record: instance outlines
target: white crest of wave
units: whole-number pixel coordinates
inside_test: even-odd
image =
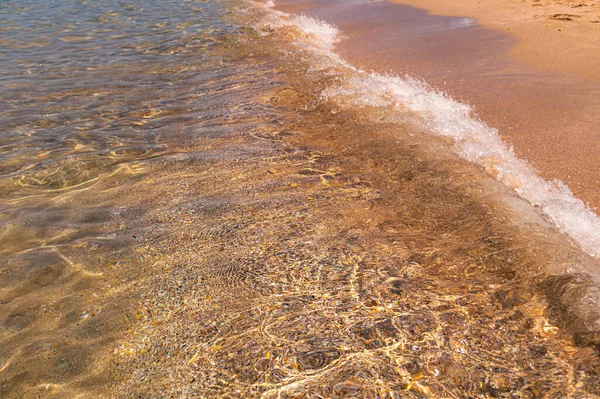
[[[261,26],[257,26],[259,31],[265,28],[273,29],[284,28],[293,28],[300,33],[294,42],[300,46],[305,50],[324,56],[329,59],[334,60],[338,63],[344,63],[342,59],[333,51],[336,43],[340,40],[340,31],[335,27],[323,21],[318,20],[302,14],[298,15],[293,15],[278,11],[274,9],[275,4],[273,0],[269,0],[263,3],[252,1],[250,2],[256,6],[260,7],[269,11],[267,17],[261,22]]]
[[[342,67],[353,71],[352,76],[339,86],[326,89],[322,94],[324,98],[349,100],[358,105],[381,106],[395,106],[401,111],[409,110],[419,115],[420,123],[428,130],[437,135],[450,138],[454,141],[453,150],[459,156],[482,167],[491,175],[502,182],[532,204],[539,207],[558,229],[569,236],[581,249],[595,257],[600,257],[600,218],[580,200],[575,197],[567,186],[558,180],[548,181],[539,176],[529,164],[515,155],[512,148],[503,141],[497,131],[474,117],[470,106],[453,100],[448,96],[434,90],[424,83],[408,77],[388,76],[358,70],[341,58],[334,50],[340,34],[338,29],[326,23],[304,15],[292,15],[273,10],[274,3],[270,0],[268,4],[257,3],[270,10],[266,22],[273,29],[284,27],[297,29],[300,33],[294,41],[301,49],[325,58],[329,67]]]

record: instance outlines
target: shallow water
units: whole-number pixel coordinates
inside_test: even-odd
[[[135,250],[139,231],[145,227],[136,221],[152,206],[153,196],[142,188],[152,184],[152,172],[181,154],[193,160],[196,143],[231,133],[232,111],[228,93],[246,83],[230,78],[236,72],[219,65],[221,57],[206,54],[236,28],[219,19],[225,12],[220,2],[147,2],[32,1],[3,3],[0,7],[2,54],[0,58],[0,249],[0,397],[22,397],[56,393],[66,398],[90,389],[94,397],[103,392],[97,381],[106,381],[115,336],[138,319],[129,299],[148,261]]]
[[[5,397],[337,397],[388,398],[415,397],[589,397],[600,392],[598,354],[578,312],[565,315],[560,298],[585,286],[561,275],[569,266],[592,262],[519,199],[479,169],[451,154],[449,143],[431,136],[410,111],[401,112],[387,104],[364,106],[324,96],[353,76],[324,62],[316,47],[299,47],[296,27],[270,24],[265,10],[251,4],[187,1],[126,3],[110,1],[3,5],[5,35],[13,50],[1,59],[2,98],[8,105],[2,116],[2,259],[0,281],[0,396]],[[557,277],[548,277],[548,265],[555,265]]]
[[[165,151],[168,145],[187,138],[185,122],[203,117],[198,107],[203,93],[193,85],[212,79],[211,75],[198,73],[203,67],[202,53],[212,46],[217,37],[229,31],[229,27],[215,19],[219,3],[172,2],[145,2],[141,5],[122,2],[55,1],[45,2],[7,2],[2,8],[4,24],[2,29],[3,55],[0,61],[3,105],[2,110],[2,198],[13,198],[13,193],[38,193],[40,189],[63,189],[91,182],[101,173],[114,171],[119,165],[130,160],[154,156]]]

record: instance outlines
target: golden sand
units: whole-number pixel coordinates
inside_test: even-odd
[[[518,40],[510,53],[516,57],[527,62],[536,67],[551,71],[564,73],[583,79],[600,80],[600,3],[596,1],[562,0],[400,0],[391,0],[399,3],[427,9],[432,13],[448,16],[464,16],[474,18],[484,26],[509,33]]]
[[[118,388],[127,396],[307,398],[332,397],[430,397],[499,396],[517,392],[525,398],[539,398],[543,394],[566,397],[598,391],[596,354],[591,347],[577,347],[569,334],[551,321],[561,312],[546,311],[546,284],[556,288],[552,303],[570,283],[548,279],[540,267],[567,254],[559,264],[579,256],[537,220],[520,218],[518,224],[497,199],[512,197],[504,187],[443,149],[443,144],[412,126],[389,121],[385,109],[357,109],[321,100],[318,94],[336,78],[309,70],[311,62],[292,52],[282,56],[278,85],[254,99],[279,117],[242,134],[219,139],[219,161],[199,160],[189,165],[180,179],[172,179],[170,170],[157,171],[157,190],[183,194],[159,196],[149,217],[164,223],[144,231],[144,251],[153,261],[149,269],[154,277],[140,290],[150,293],[140,301],[141,325],[122,340],[118,366],[127,380]],[[274,45],[287,50],[276,34],[261,40],[255,37],[235,52],[251,52],[254,60],[271,57]],[[235,149],[241,144],[249,150],[244,158],[236,159]],[[587,336],[575,333],[581,345]]]

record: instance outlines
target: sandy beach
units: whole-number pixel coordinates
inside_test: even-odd
[[[433,14],[448,16],[462,16],[473,18],[480,24],[486,27],[507,32],[516,39],[516,43],[510,50],[510,54],[536,67],[551,71],[563,73],[584,79],[600,80],[600,3],[596,1],[556,0],[392,0],[395,2],[429,10]]]
[[[476,2],[412,2],[417,7],[432,6],[431,10],[386,2],[350,2],[336,1],[310,2],[286,0],[278,3],[279,9],[292,12],[303,12],[336,25],[342,32],[342,40],[336,46],[338,52],[352,64],[369,71],[402,76],[406,74],[421,80],[454,99],[470,105],[478,118],[492,127],[512,146],[519,157],[525,159],[547,180],[558,179],[568,185],[574,194],[595,209],[600,208],[600,163],[596,161],[600,150],[600,137],[597,127],[600,123],[600,80],[591,78],[597,77],[598,51],[584,50],[589,46],[598,48],[600,24],[593,23],[592,12],[595,6],[590,5],[573,8],[583,16],[569,21],[555,20],[551,22],[532,15],[528,17],[511,2],[480,5]],[[527,9],[552,12],[567,5],[538,6],[522,3]],[[490,29],[478,23],[485,23],[487,17],[503,29]],[[570,23],[570,28],[553,29],[546,24],[557,26]],[[560,36],[560,41],[544,37]],[[525,34],[537,30],[544,34]]]
[[[520,5],[545,11],[544,18],[518,12],[516,3],[486,4],[489,19],[506,25],[489,26],[475,3],[464,3],[465,10],[424,8],[378,0],[141,1],[53,2],[35,0],[2,6],[0,79],[0,187],[0,398],[233,398],[290,399],[357,398],[600,398],[600,218],[578,198],[600,208],[599,152],[600,79],[585,75],[584,64],[593,67],[596,54],[578,54],[579,64],[538,65],[553,41],[531,61],[517,54],[520,48],[540,49],[519,36],[543,20],[548,37],[597,30],[590,3],[557,12],[559,5]]]

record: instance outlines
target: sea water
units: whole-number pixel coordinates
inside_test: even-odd
[[[324,22],[274,11],[270,2],[140,1],[7,2],[2,7],[0,158],[1,177],[0,392],[3,397],[239,397],[288,398],[357,397],[371,398],[432,397],[590,397],[598,392],[596,289],[597,217],[560,184],[543,181],[501,141],[497,132],[470,116],[469,108],[411,78],[377,75],[356,69],[334,52],[340,32]]]

